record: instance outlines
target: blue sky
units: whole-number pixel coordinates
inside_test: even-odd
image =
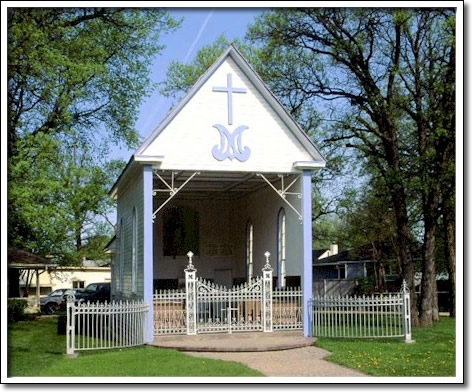
[[[155,59],[152,68],[152,82],[163,82],[168,66],[172,60],[191,62],[199,48],[215,41],[218,36],[223,34],[230,40],[237,38],[243,38],[249,24],[253,22],[255,17],[262,13],[264,9],[256,8],[183,8],[179,9],[169,9],[169,13],[177,19],[183,19],[181,26],[178,30],[162,37],[159,42],[167,46]],[[174,103],[172,99],[168,99],[160,95],[157,88],[148,99],[147,97],[140,106],[140,112],[136,127],[143,140],[159,123]],[[127,161],[134,151],[123,148],[115,148],[112,152],[113,158],[122,158]]]

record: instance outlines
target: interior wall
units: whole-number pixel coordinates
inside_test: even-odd
[[[170,202],[169,206],[187,206],[197,210],[199,218],[199,231],[200,251],[194,257],[194,265],[197,270],[197,276],[209,279],[215,279],[215,271],[220,270],[231,270],[232,279],[246,280],[246,229],[248,222],[252,222],[254,228],[253,257],[253,276],[261,276],[261,270],[265,263],[264,253],[268,250],[271,254],[270,260],[274,276],[278,276],[277,259],[277,219],[280,209],[284,208],[286,215],[286,276],[300,276],[302,269],[302,225],[298,217],[284,201],[271,188],[267,186],[234,201],[210,200],[180,200],[176,199]],[[154,279],[179,279],[183,281],[185,277],[184,270],[189,262],[187,256],[164,256],[163,251],[164,208],[157,216],[154,225]],[[287,196],[297,210],[301,210],[301,200],[296,196]],[[291,188],[291,192],[300,192],[299,180]],[[155,202],[154,209],[160,204]]]
[[[194,249],[190,249],[195,255],[193,259],[194,266],[197,270],[197,276],[209,279],[215,279],[215,270],[232,270],[232,278],[243,278],[243,269],[239,264],[244,264],[244,240],[245,230],[241,227],[238,208],[234,202],[218,200],[175,200],[169,203],[169,207],[174,206],[185,206],[190,207],[197,211],[199,219],[199,253]],[[184,270],[188,263],[188,257],[184,255],[178,256],[164,256],[164,215],[166,207],[157,215],[154,227],[154,279],[185,279]]]
[[[251,220],[254,227],[254,275],[259,276],[265,263],[264,252],[270,251],[270,263],[273,269],[273,275],[278,276],[277,256],[278,234],[278,215],[281,208],[284,209],[286,216],[286,276],[300,276],[302,269],[302,225],[297,215],[282,199],[275,191],[267,186],[256,192],[249,195],[244,201],[245,205],[243,209],[246,214],[246,220]],[[286,197],[299,212],[301,209],[301,200],[295,195],[290,195]],[[298,180],[290,189],[291,192],[300,192],[300,180]]]

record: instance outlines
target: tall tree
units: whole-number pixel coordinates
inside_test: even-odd
[[[94,231],[90,224],[99,222],[97,217],[105,213],[109,207],[106,187],[110,185],[121,163],[105,161],[106,150],[113,143],[123,143],[129,147],[137,143],[138,135],[134,127],[140,101],[150,92],[149,72],[151,63],[164,47],[159,44],[159,36],[176,28],[180,24],[161,9],[88,8],[8,8],[8,15],[8,208],[9,242],[43,255],[50,254],[66,260],[76,258]]]
[[[101,162],[99,150],[84,146],[80,143],[60,143],[50,135],[41,134],[31,135],[18,142],[18,154],[12,157],[8,198],[9,202],[9,224],[8,237],[11,244],[33,251],[44,256],[53,255],[63,263],[78,262],[83,255],[82,249],[96,233],[96,225],[105,220],[113,205],[108,193],[110,187],[124,165],[123,161],[113,161]],[[109,234],[114,228],[109,225]]]
[[[436,238],[441,210],[440,206],[441,192],[447,200],[451,186],[451,162],[454,158],[455,118],[455,35],[454,28],[455,14],[453,10],[443,9],[437,10],[403,10],[405,21],[401,32],[404,37],[400,63],[402,68],[399,73],[404,87],[404,102],[400,104],[415,126],[415,145],[411,160],[419,181],[424,227],[423,255],[420,311],[421,325],[428,326],[439,318],[437,302],[435,252],[436,254]],[[452,174],[454,170],[452,162]]]
[[[415,326],[418,321],[414,283],[414,266],[410,251],[411,237],[408,218],[407,197],[404,183],[405,173],[403,169],[399,129],[400,115],[397,103],[401,44],[402,15],[394,10],[370,9],[299,9],[295,10],[279,10],[265,14],[250,28],[250,36],[254,41],[262,43],[266,51],[293,50],[312,54],[313,62],[304,67],[304,77],[290,88],[309,98],[317,97],[327,100],[341,100],[351,108],[347,116],[343,112],[344,118],[333,116],[339,123],[339,130],[331,140],[348,142],[349,146],[377,159],[377,168],[385,180],[396,216],[397,239],[403,276],[411,290],[412,321]]]
[[[398,271],[398,251],[396,238],[395,221],[395,215],[383,179],[380,177],[375,179],[358,191],[356,196],[350,196],[340,203],[339,209],[340,213],[343,217],[344,225],[341,230],[342,235],[345,239],[344,242],[354,249],[362,249],[366,247],[371,251],[370,255],[375,262],[375,277],[376,288],[380,291],[386,291],[386,259],[388,258],[389,266]]]
[[[402,273],[410,288],[414,288],[414,266],[411,256],[411,248],[409,192],[415,184],[420,197],[424,236],[424,247],[422,269],[422,294],[420,300],[420,320],[416,319],[416,295],[412,289],[412,322],[426,326],[431,325],[437,301],[435,290],[435,237],[440,209],[441,184],[449,182],[450,163],[453,159],[455,128],[455,86],[455,62],[454,11],[445,9],[428,10],[376,9],[304,9],[271,12],[262,16],[249,32],[252,40],[263,44],[263,48],[269,53],[287,50],[308,52],[314,55],[312,63],[306,65],[298,81],[288,88],[316,102],[316,98],[328,101],[341,101],[345,105],[332,105],[331,119],[339,122],[328,141],[333,142],[345,142],[346,146],[356,148],[384,178],[395,213],[397,246],[400,252]]]
[[[149,91],[149,68],[153,57],[162,50],[163,46],[158,44],[160,34],[173,29],[178,25],[165,11],[156,9],[86,8],[8,8],[8,149],[10,157],[17,152],[16,142],[27,134],[44,134],[63,135],[74,131],[80,133],[83,139],[93,137],[98,130],[109,140],[123,141],[130,146],[137,142],[137,136],[134,126],[139,104]]]

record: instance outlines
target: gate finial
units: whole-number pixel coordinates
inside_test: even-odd
[[[409,289],[407,284],[404,278],[401,286],[401,291],[404,293],[409,292]]]
[[[75,301],[75,295],[71,292],[66,295],[66,302],[69,303],[74,303]]]
[[[194,266],[193,267],[192,259],[194,255],[192,251],[189,251],[187,254],[187,255],[189,259],[189,263],[185,271],[192,271],[196,270]]]
[[[263,270],[272,270],[272,268],[270,264],[269,258],[270,256],[270,252],[266,251],[264,254],[264,255],[266,259],[266,263],[264,267],[263,266]]]

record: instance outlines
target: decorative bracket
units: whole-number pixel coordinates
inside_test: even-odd
[[[175,172],[171,172],[171,182],[170,184],[162,178],[156,170],[153,170],[154,174],[163,182],[167,189],[153,189],[152,194],[154,197],[159,192],[169,192],[169,197],[156,209],[152,215],[153,223],[158,213],[170,200],[174,198],[177,193],[191,180],[198,174],[201,172],[195,172],[183,183],[179,187],[175,187]]]
[[[301,193],[289,192],[288,191],[292,186],[298,179],[299,177],[295,178],[286,188],[284,185],[284,176],[281,174],[277,175],[281,178],[281,188],[280,190],[275,187],[262,173],[256,173],[256,175],[263,178],[267,183],[284,201],[297,215],[301,223],[303,219],[301,213],[287,200],[286,195],[294,195],[298,196],[298,199],[301,199]]]

